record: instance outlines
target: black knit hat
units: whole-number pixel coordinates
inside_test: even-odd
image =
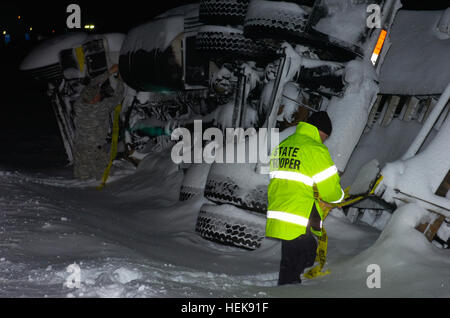
[[[308,123],[314,126],[319,130],[320,130],[330,136],[332,132],[332,124],[327,112],[323,111],[319,111],[321,112],[315,112],[308,118],[307,123]]]

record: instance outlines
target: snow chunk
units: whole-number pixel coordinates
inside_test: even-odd
[[[122,267],[113,272],[114,278],[119,282],[122,284],[126,284],[132,281],[142,278],[142,274],[137,270],[130,270],[126,268]]]
[[[372,66],[368,62],[354,60],[347,64],[345,80],[348,84],[348,86],[343,97],[333,97],[328,107],[327,111],[333,123],[333,131],[330,137],[325,142],[329,149],[334,162],[340,171],[344,171],[352,153],[358,143],[366,125],[369,112],[378,94],[379,88],[376,82],[377,76]]]
[[[366,12],[367,4],[363,3],[359,4],[354,4],[354,1],[331,0],[327,0],[326,4],[328,11],[328,16],[320,20],[314,28],[321,32],[352,44],[357,43],[361,36],[361,31],[365,28],[367,15]]]
[[[421,223],[430,219],[430,213],[421,207],[415,204],[408,204],[398,209],[394,212],[390,221],[374,245],[362,254],[368,261],[377,259],[389,266],[394,266],[400,263],[408,264],[416,257],[421,258],[427,255],[432,256],[434,251],[432,247],[424,235],[415,229]],[[386,260],[397,258],[397,262],[390,262]],[[403,255],[405,256],[409,253],[408,257],[400,261]],[[390,255],[386,255],[387,250],[391,250]],[[446,262],[450,262],[449,258]]]

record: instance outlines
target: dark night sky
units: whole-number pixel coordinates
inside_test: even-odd
[[[33,27],[33,31],[45,33],[55,28],[58,33],[64,29],[69,13],[66,13],[66,9],[69,4],[74,3],[79,4],[81,8],[82,18],[82,25],[93,23],[97,26],[97,31],[102,32],[111,32],[116,31],[125,32],[132,27],[149,20],[155,16],[169,9],[185,4],[199,2],[194,0],[135,1],[137,0],[117,1],[79,1],[73,0],[51,1],[38,1],[28,2],[20,1],[2,1],[0,4],[0,28],[8,28],[7,24],[12,22],[17,23],[17,18],[20,14],[22,24]]]
[[[149,20],[156,15],[174,7],[185,4],[198,2],[198,0],[160,0],[156,1],[152,0],[144,1],[129,0],[123,1],[81,1],[73,0],[51,1],[26,1],[19,0],[15,1],[2,1],[0,4],[0,28],[6,28],[5,24],[11,24],[11,18],[16,19],[18,15],[21,15],[23,25],[32,26],[35,32],[49,32],[52,28],[59,32],[63,30],[68,13],[66,13],[67,4],[76,3],[80,5],[82,10],[82,24],[95,23],[99,32],[105,32],[116,31],[125,32],[132,27]],[[404,9],[442,9],[449,6],[449,0],[439,0],[417,1],[403,0]]]

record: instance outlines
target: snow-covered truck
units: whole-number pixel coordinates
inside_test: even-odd
[[[391,205],[413,200],[422,203],[445,219],[449,213],[448,189],[450,161],[446,151],[427,157],[434,168],[432,187],[422,187],[429,192],[417,193],[396,175],[403,163],[386,164],[392,161],[426,157],[427,145],[448,148],[448,96],[444,91],[450,80],[447,53],[450,47],[449,32],[449,10],[428,12],[402,11],[400,1],[320,0],[316,1],[204,0],[197,4],[173,9],[147,23],[130,30],[120,49],[120,72],[128,87],[122,115],[123,139],[127,157],[137,161],[156,152],[168,151],[174,144],[169,135],[175,126],[193,128],[193,119],[203,120],[204,129],[213,126],[221,128],[280,128],[280,140],[292,134],[298,122],[306,119],[312,111],[326,110],[333,120],[334,132],[326,143],[346,185],[352,185],[351,194],[363,193],[373,184],[383,166],[384,180],[378,189],[380,200],[373,196],[354,205],[345,212],[355,220],[361,220],[381,228],[388,218]],[[249,249],[258,248],[264,239],[268,176],[264,163],[203,163],[184,166],[185,176],[180,195],[182,201],[201,194],[209,201],[199,212],[196,231],[205,238]],[[71,80],[62,72],[50,87],[58,87],[56,113],[68,112],[77,92],[64,89]],[[79,59],[81,39],[74,40],[63,49],[70,49],[75,60]],[[242,143],[248,143],[257,136],[249,134],[237,137]],[[59,114],[58,119],[64,135],[68,125]],[[43,71],[64,63],[57,63],[39,66]],[[21,67],[36,75],[36,67]],[[63,136],[66,143],[70,149],[70,137]],[[223,155],[225,147],[215,155]]]

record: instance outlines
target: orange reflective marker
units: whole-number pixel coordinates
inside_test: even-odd
[[[377,61],[382,49],[387,36],[387,31],[382,29],[378,39],[378,40],[372,55],[371,60],[373,64],[374,65],[375,65]]]

